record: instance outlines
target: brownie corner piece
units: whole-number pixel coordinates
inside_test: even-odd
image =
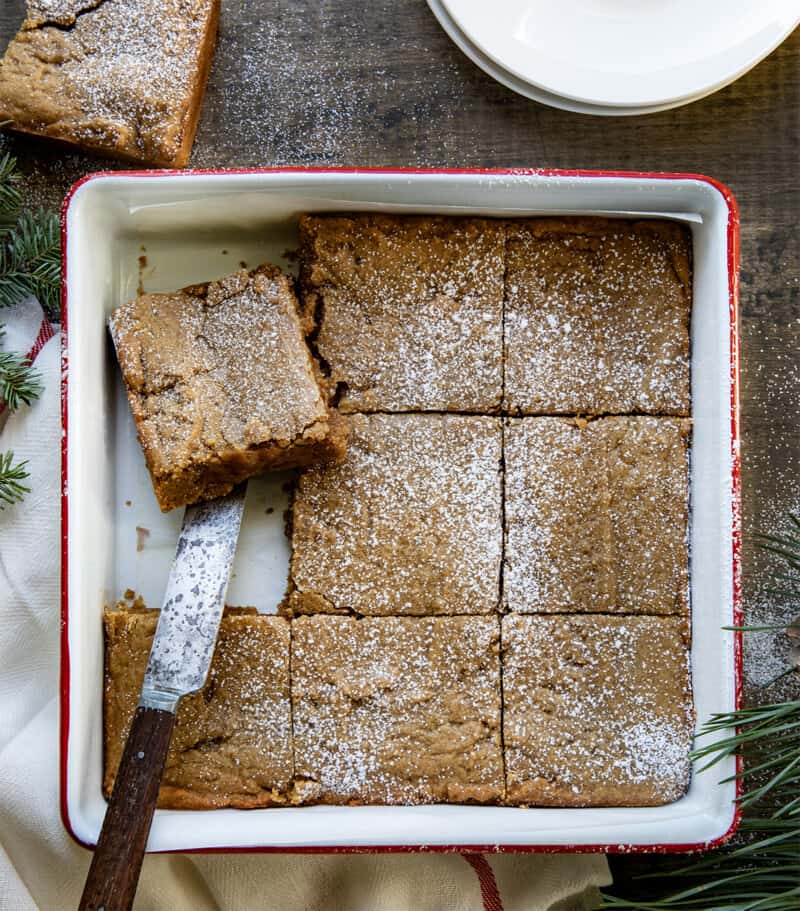
[[[690,775],[690,754],[694,725],[689,658],[689,629],[683,617],[540,616],[511,615],[503,618],[504,734],[508,803],[537,806],[654,806],[676,801],[687,791]]]
[[[691,237],[688,230],[674,222],[592,218],[536,218],[508,222],[505,331],[505,408],[516,414],[564,414],[649,413],[681,416],[690,414],[689,326],[692,296],[691,263]]]
[[[502,542],[501,467],[501,421],[496,417],[418,414],[350,415],[351,432],[344,461],[309,467],[299,478],[292,506],[291,611],[295,613],[330,612],[370,615],[416,615],[494,612],[498,605]]]
[[[339,392],[339,405],[343,411],[453,411],[496,414],[501,408],[504,244],[505,226],[500,220],[464,217],[355,214],[303,216],[300,223],[301,289],[304,311],[317,319],[316,346],[330,373],[329,381]]]
[[[189,287],[171,294],[143,294],[115,310],[109,322],[137,430],[161,510],[226,494],[237,482],[267,470],[302,466],[320,460],[342,458],[346,444],[347,424],[324,405],[304,337],[291,284],[276,266],[262,266],[250,272],[242,270],[217,281]]]
[[[85,0],[56,4],[42,0],[28,0],[28,17],[0,60],[0,120],[8,121],[12,130],[58,140],[89,151],[166,167],[182,167],[187,163],[195,134],[215,43],[220,10],[220,0]]]
[[[289,669],[289,622],[280,617],[261,615],[251,609],[228,609],[222,618],[217,645],[204,689],[182,698],[159,794],[159,807],[175,809],[245,808],[283,805],[292,801],[293,787]],[[110,794],[141,688],[159,613],[154,610],[114,610],[105,614],[104,729],[104,794]]]
[[[497,803],[504,798],[504,785],[500,730],[499,625],[497,617],[380,617],[364,618],[318,615],[292,621],[292,695],[296,772],[317,803],[345,804]]]

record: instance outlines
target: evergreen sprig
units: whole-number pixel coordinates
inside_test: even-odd
[[[15,157],[6,152],[0,159],[0,307],[13,306],[29,295],[36,296],[49,318],[55,319],[59,316],[61,255],[60,244],[60,224],[57,214],[43,210],[21,212],[20,174]]]
[[[39,210],[18,215],[15,227],[7,233],[4,244],[0,248],[0,308],[14,305],[29,295],[36,297],[47,315],[52,318],[58,317],[60,301],[60,272],[61,268],[60,225],[56,214]]]
[[[5,237],[12,229],[17,221],[21,204],[21,196],[18,185],[21,178],[17,169],[16,159],[7,152],[0,159],[0,237]]]
[[[38,300],[48,317],[55,318],[59,313],[61,256],[59,219],[55,214],[39,210],[35,212],[21,212],[20,175],[15,157],[6,152],[0,158],[0,308],[13,306],[31,294]],[[41,375],[33,369],[24,355],[14,352],[0,352],[0,407],[13,411],[23,404],[30,405],[43,391]],[[14,462],[13,451],[0,452],[0,510],[19,502],[30,489],[22,482],[28,478],[27,461]]]
[[[0,352],[0,399],[11,412],[16,411],[21,404],[29,405],[38,398],[43,390],[40,373],[32,368],[25,357],[14,352]]]
[[[741,778],[744,794],[738,799],[743,812],[740,831],[749,841],[741,846],[721,848],[689,863],[680,860],[666,861],[664,870],[638,877],[639,895],[635,898],[604,893],[601,907],[645,911],[796,911],[800,908],[800,701],[787,701],[714,715],[701,731],[698,739],[736,732],[695,748],[693,758],[703,763],[704,774],[727,757],[741,756],[745,770],[725,781]],[[793,573],[800,568],[800,519],[791,515],[792,532],[782,536],[762,536],[762,546],[777,555],[790,568],[788,593],[800,600],[800,578]]]
[[[27,461],[14,463],[14,454],[12,450],[0,454],[0,510],[1,510],[22,500],[25,494],[30,492],[30,488],[21,483],[28,478]]]

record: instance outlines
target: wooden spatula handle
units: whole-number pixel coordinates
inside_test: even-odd
[[[136,711],[117,774],[113,790],[80,904],[80,911],[128,911],[132,906],[175,720],[174,712],[139,706]]]

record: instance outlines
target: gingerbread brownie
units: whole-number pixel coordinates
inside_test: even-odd
[[[290,631],[288,622],[279,617],[256,614],[255,610],[230,609],[222,619],[217,644],[205,689],[181,699],[157,805],[164,808],[183,809],[247,808],[287,804],[292,798],[293,768],[291,731],[289,668]],[[104,792],[109,796],[139,696],[159,611],[146,610],[112,610],[105,613],[106,650],[104,699],[105,719],[105,757]]]
[[[327,409],[316,381],[312,361],[304,339],[290,281],[275,266],[262,266],[252,272],[240,271],[220,280],[169,294],[145,294],[120,307],[111,317],[110,326],[142,447],[160,506],[164,510],[225,494],[239,481],[269,469],[292,467],[343,455],[345,428]]]
[[[689,512],[689,442],[691,425],[688,419],[648,417],[613,417],[599,422],[606,444],[606,469],[610,496],[609,511],[611,554],[616,577],[616,604],[621,611],[646,614],[687,613],[689,600],[688,532]]]
[[[486,803],[501,800],[504,792],[500,729],[499,626],[497,618],[475,617],[402,618],[390,617],[360,619],[319,615],[292,621],[292,701],[297,790],[309,801],[332,804]]]
[[[508,221],[505,290],[505,408],[523,414],[570,414],[638,413],[688,415],[690,411],[689,339],[691,238],[687,230],[673,222],[546,218]]]
[[[502,394],[502,319],[505,228],[502,222],[488,219],[357,214],[337,216],[302,216],[300,224],[301,286],[304,310],[315,323],[316,347],[329,372],[330,388],[337,390],[342,411],[436,411],[499,412]]]
[[[502,619],[503,663],[504,737],[508,803],[538,806],[645,806],[665,804],[680,798],[688,788],[694,715],[692,706],[687,623],[677,617],[539,616],[508,616]]]
[[[498,606],[502,535],[501,508],[501,423],[499,418],[456,415],[373,415],[352,415],[347,457],[339,464],[313,466],[300,476],[293,502],[290,610],[294,613],[354,612],[362,615],[488,613]]]
[[[28,16],[0,62],[0,121],[9,121],[10,129],[63,141],[91,151],[168,167],[186,165],[195,134],[217,32],[220,0],[28,0]]]
[[[654,614],[685,614],[688,609],[688,420],[664,417],[617,417],[592,420],[540,417],[509,419],[504,429],[505,479],[505,528],[504,599],[508,610],[524,613],[581,612],[609,612]]]

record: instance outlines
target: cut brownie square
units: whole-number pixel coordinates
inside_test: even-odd
[[[611,554],[608,488],[603,437],[596,432],[597,423],[545,417],[508,420],[504,429],[506,542],[504,573],[505,600],[509,609],[522,612],[591,610],[609,611],[614,603],[615,583]]]
[[[220,0],[71,0],[54,4],[51,0],[28,0],[28,15],[19,33],[10,43],[0,64],[0,121],[10,121],[10,129],[67,142],[87,150],[167,167],[186,165],[195,134],[217,32]]]
[[[230,609],[223,618],[208,680],[203,690],[181,699],[159,796],[159,807],[178,809],[244,808],[281,805],[291,801],[293,780],[289,672],[290,625],[282,618],[257,614],[255,610]],[[139,697],[159,612],[148,610],[115,610],[104,613],[106,642],[104,701],[105,754],[104,793],[109,796]]]
[[[498,607],[502,535],[501,506],[501,423],[499,418],[455,415],[374,415],[352,415],[347,456],[340,464],[314,466],[300,476],[293,503],[290,611],[295,613],[354,612],[362,615],[488,613]]]
[[[487,803],[501,800],[504,792],[500,731],[499,626],[497,618],[463,617],[433,618],[364,618],[317,616],[300,618],[292,622],[292,699],[296,771],[299,791],[309,801],[333,804]]]
[[[116,309],[109,322],[142,447],[160,506],[164,510],[225,494],[239,481],[269,469],[293,467],[343,455],[346,428],[326,408],[316,381],[311,357],[304,340],[292,287],[276,267],[262,266],[251,272],[241,271],[216,282],[191,287],[172,294],[145,294]]]
[[[686,613],[688,606],[688,420],[664,417],[620,417],[592,420],[533,417],[507,420],[504,432],[506,476],[504,598],[508,610],[524,613],[581,612],[609,612],[655,614]]]
[[[687,419],[648,417],[607,418],[599,422],[606,442],[606,465],[610,496],[609,512],[613,565],[615,569],[617,606],[619,610],[634,613],[686,613],[688,609],[688,538],[689,482],[688,446],[691,425]]]
[[[688,788],[694,715],[691,696],[687,623],[677,617],[538,616],[507,616],[502,620],[504,729],[508,803],[539,806],[648,806],[669,803],[681,797]]]
[[[689,344],[691,240],[687,230],[672,222],[592,219],[537,219],[509,221],[507,231],[505,338],[505,406],[511,411],[527,414],[579,413],[583,414],[632,413],[688,415],[690,411]]]
[[[505,225],[489,219],[430,216],[359,215],[347,216],[304,216],[300,221],[301,277],[304,310],[316,323],[316,347],[328,369],[330,387],[338,391],[342,411],[459,411],[493,413],[500,410],[502,394],[502,326]]]

